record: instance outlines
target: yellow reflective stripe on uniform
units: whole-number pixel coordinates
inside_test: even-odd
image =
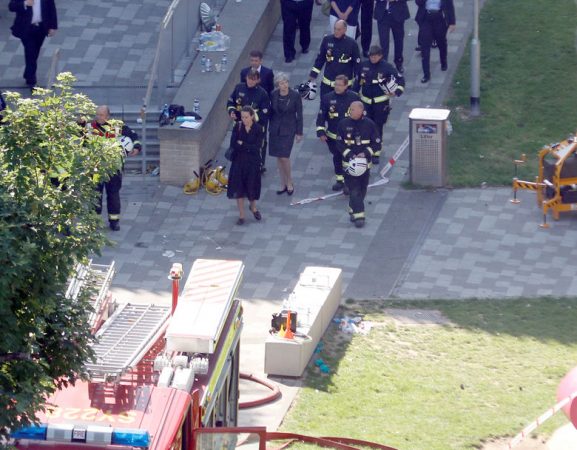
[[[361,140],[361,144],[368,144],[372,141],[369,140]]]
[[[345,149],[345,150],[342,155],[344,157],[346,157],[351,150],[349,149]],[[344,164],[344,161],[343,162]]]
[[[332,87],[334,87],[335,81],[331,81],[331,80],[324,76],[323,75],[322,83],[326,84]],[[353,85],[353,80],[351,79],[352,80],[348,80],[348,85],[349,87]]]
[[[358,219],[365,218],[365,214],[364,212],[361,212],[357,213],[353,213],[351,214],[354,219]]]
[[[109,214],[109,220],[119,220],[120,216],[119,214]]]
[[[382,96],[376,97],[373,99],[374,103],[379,103],[383,102],[388,101],[390,97],[387,95]]]
[[[322,126],[318,126],[316,129],[316,131],[325,131],[326,129],[326,127]]]
[[[337,134],[335,133],[333,133],[327,130],[326,133],[326,135],[332,139],[337,139]]]
[[[258,122],[259,122],[259,118],[257,110],[254,110],[255,121]]]
[[[363,95],[364,94],[360,94],[360,98],[363,103],[372,104],[372,99]]]
[[[343,182],[344,180],[344,176],[342,175],[335,175],[336,182],[337,181]]]
[[[318,74],[320,73],[320,69],[319,69],[315,67],[313,67],[312,70],[312,72],[314,72]]]

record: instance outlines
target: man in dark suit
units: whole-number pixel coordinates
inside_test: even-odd
[[[374,17],[377,22],[380,44],[383,51],[383,58],[388,61],[390,32],[392,32],[394,44],[394,63],[397,70],[401,75],[404,71],[403,66],[403,55],[404,37],[405,33],[404,28],[404,23],[410,16],[407,0],[376,0],[375,6]]]
[[[441,67],[441,71],[446,71],[448,67],[447,62],[447,31],[452,32],[455,28],[456,20],[453,0],[415,0],[418,7],[417,15],[415,19],[419,25],[419,37],[422,55],[422,61],[423,77],[420,83],[427,83],[430,79],[430,53],[433,41],[437,43],[439,51]]]
[[[32,88],[36,85],[37,79],[36,75],[37,67],[37,62],[41,47],[46,37],[54,35],[57,29],[57,14],[54,0],[10,0],[9,10],[16,13],[14,22],[11,28],[13,35],[21,40],[24,48],[25,62],[25,68],[23,76],[28,86]]]
[[[313,0],[281,0],[281,14],[283,22],[283,48],[286,63],[290,63],[295,59],[296,55],[295,43],[297,28],[299,31],[299,41],[303,55],[308,53],[311,40],[310,23],[311,25],[313,6]]]
[[[241,83],[246,83],[246,76],[251,71],[257,71],[260,76],[260,86],[266,91],[269,96],[274,89],[274,74],[273,70],[262,65],[263,52],[257,50],[252,50],[249,54],[250,62],[250,66],[241,70],[240,79]]]

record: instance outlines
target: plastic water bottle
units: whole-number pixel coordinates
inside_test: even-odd
[[[200,103],[198,98],[195,98],[193,104],[193,111],[198,114],[200,113]]]
[[[169,112],[169,108],[168,104],[165,103],[163,107],[162,113],[164,121],[167,123],[169,122],[169,118],[170,116]]]
[[[207,58],[206,58],[205,54],[202,54],[201,59],[201,72],[203,72],[203,74],[206,70],[206,62]]]
[[[206,72],[211,72],[212,70],[212,62],[211,58],[206,58]]]
[[[221,62],[221,70],[222,72],[226,72],[227,66],[227,56],[225,53],[222,57]]]

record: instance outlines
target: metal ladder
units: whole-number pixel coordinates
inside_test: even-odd
[[[83,264],[78,264],[74,275],[69,281],[66,297],[76,300],[80,294],[85,289],[90,289],[94,293],[91,297],[91,304],[93,308],[89,315],[88,321],[91,328],[94,328],[98,319],[103,316],[103,310],[107,305],[109,301],[109,291],[115,272],[115,265],[114,260],[110,265],[98,264],[94,264],[91,259],[87,265]]]
[[[88,363],[86,367],[93,382],[117,382],[130,369],[136,366],[162,333],[170,315],[170,307],[148,304],[129,304],[121,304],[117,310],[104,324],[96,336],[97,342],[93,347],[96,357],[96,363]]]

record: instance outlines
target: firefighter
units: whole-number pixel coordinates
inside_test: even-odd
[[[320,49],[309,75],[309,81],[313,81],[317,78],[324,66],[324,72],[320,90],[321,98],[326,94],[333,90],[337,75],[346,75],[351,85],[357,71],[360,60],[359,48],[355,40],[346,35],[347,25],[344,20],[338,20],[334,26],[334,35],[329,35],[324,37],[321,43]]]
[[[354,86],[354,90],[359,92],[360,98],[364,105],[367,117],[373,120],[377,128],[380,140],[382,141],[383,128],[386,123],[391,110],[390,103],[390,98],[399,96],[403,94],[405,82],[404,79],[392,65],[383,59],[383,50],[378,46],[372,46],[369,50],[369,60],[362,63]],[[372,161],[374,165],[379,165],[380,150],[374,152]],[[387,83],[393,86],[392,91],[387,87]]]
[[[120,192],[122,185],[122,174],[124,167],[125,152],[121,151],[119,158],[119,167],[117,172],[108,179],[110,180],[98,184],[97,189],[100,193],[96,210],[97,214],[101,214],[102,210],[102,196],[104,189],[106,189],[109,226],[112,231],[120,231],[119,221],[121,209]],[[108,106],[103,105],[96,108],[96,119],[91,122],[89,127],[93,133],[110,138],[116,138],[116,132],[108,122],[110,115],[110,110]],[[120,134],[129,138],[132,140],[133,147],[127,156],[135,156],[141,151],[141,144],[138,140],[138,135],[128,126],[123,124]]]
[[[362,228],[365,223],[365,215],[364,200],[368,187],[372,157],[375,152],[380,150],[381,142],[375,123],[370,119],[364,116],[364,104],[360,101],[354,101],[350,107],[350,117],[339,121],[337,143],[342,153],[343,167],[345,174],[345,182],[349,190],[349,215],[356,228]]]
[[[252,70],[246,76],[246,82],[237,84],[234,90],[228,99],[227,104],[227,110],[232,120],[236,123],[240,122],[240,112],[244,106],[249,106],[255,111],[255,121],[263,127],[266,133],[270,111],[270,101],[269,96],[265,90],[259,85],[260,79],[260,75],[258,71]],[[265,137],[261,151],[261,173],[266,172],[265,162],[267,142]]]
[[[334,83],[334,91],[330,92],[321,98],[320,108],[317,117],[316,126],[317,124],[316,132],[321,141],[326,142],[333,159],[333,163],[336,181],[332,188],[333,191],[339,191],[343,190],[345,195],[349,193],[344,182],[344,176],[342,160],[342,154],[337,145],[337,129],[340,121],[349,115],[349,107],[353,101],[359,100],[358,94],[352,90],[348,90],[349,82],[348,78],[344,75],[338,75]]]

